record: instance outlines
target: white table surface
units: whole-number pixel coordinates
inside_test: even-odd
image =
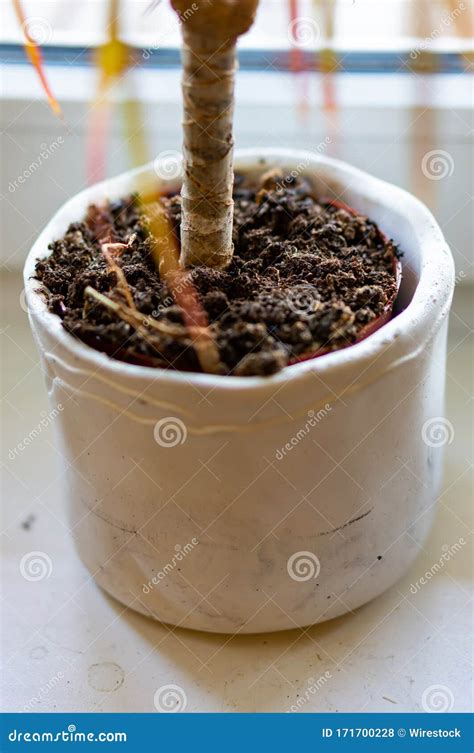
[[[454,439],[447,449],[445,480],[434,528],[425,549],[405,577],[380,598],[349,615],[308,629],[266,635],[233,637],[170,629],[124,608],[96,586],[74,552],[59,488],[59,460],[53,444],[51,425],[20,452],[10,453],[39,423],[48,410],[46,394],[36,352],[21,305],[20,276],[5,277],[3,351],[3,546],[2,632],[3,646],[2,703],[4,711],[153,712],[156,689],[170,684],[179,686],[187,700],[186,711],[286,711],[301,698],[299,711],[388,712],[423,710],[425,704],[458,712],[471,710],[472,559],[471,432],[472,354],[468,321],[470,290],[458,288],[450,335],[447,386],[447,414],[454,428]],[[33,551],[47,553],[52,567],[50,576],[38,581],[25,580],[20,571],[21,558]],[[414,594],[410,589],[439,559],[445,549],[462,540],[466,543]]]

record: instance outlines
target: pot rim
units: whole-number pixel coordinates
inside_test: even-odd
[[[107,371],[112,375],[155,382],[160,381],[168,385],[189,385],[199,388],[226,391],[268,391],[312,373],[325,380],[352,365],[367,366],[397,341],[399,345],[410,338],[412,350],[417,343],[414,334],[419,333],[426,342],[449,311],[454,287],[454,263],[443,234],[431,213],[423,203],[405,190],[362,171],[342,161],[320,155],[313,151],[275,148],[236,149],[235,162],[237,168],[244,172],[261,171],[275,165],[297,166],[305,160],[306,168],[299,173],[310,177],[319,167],[332,174],[336,181],[360,193],[361,198],[372,199],[388,210],[393,207],[420,226],[422,233],[419,245],[420,263],[419,279],[409,304],[396,316],[375,332],[360,342],[321,356],[287,366],[274,375],[240,377],[168,370],[133,364],[114,359],[84,343],[65,330],[59,316],[48,311],[45,301],[41,295],[38,281],[33,277],[36,261],[47,256],[48,244],[61,235],[58,224],[75,221],[70,216],[71,210],[80,214],[89,204],[111,196],[115,198],[127,193],[138,178],[153,175],[153,162],[92,185],[75,195],[59,208],[38,237],[29,253],[24,266],[24,287],[28,313],[33,322],[53,335],[56,345],[64,347],[72,356],[93,368]]]

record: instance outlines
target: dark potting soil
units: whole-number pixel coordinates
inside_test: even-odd
[[[234,257],[225,272],[197,266],[189,273],[207,316],[219,354],[222,373],[240,376],[271,374],[308,353],[342,348],[355,342],[365,327],[380,317],[395,298],[397,286],[395,272],[396,246],[366,217],[314,198],[306,181],[271,173],[266,174],[258,186],[249,186],[240,175],[235,180]],[[133,196],[101,207],[91,207],[84,221],[71,224],[65,236],[50,245],[51,255],[36,264],[36,277],[42,282],[50,310],[60,316],[66,330],[95,348],[123,361],[188,371],[202,371],[190,336],[176,338],[171,331],[184,322],[182,312],[154,265],[146,214]],[[106,236],[113,242],[129,243],[115,260],[122,269],[138,311],[172,327],[166,333],[147,328],[147,338],[118,315],[84,293],[87,285],[121,304],[125,302],[117,282],[117,276],[103,255],[100,242]],[[162,199],[179,239],[180,196]]]

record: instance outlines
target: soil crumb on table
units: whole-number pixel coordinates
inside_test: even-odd
[[[310,186],[304,180],[268,173],[257,186],[248,186],[241,176],[236,176],[234,192],[235,208],[233,238],[235,256],[225,272],[197,266],[189,273],[209,321],[210,329],[218,349],[223,374],[239,376],[270,375],[297,359],[319,350],[335,350],[354,343],[364,328],[384,313],[396,295],[395,262],[398,250],[368,218],[313,197]],[[190,371],[202,370],[190,337],[173,337],[172,329],[184,324],[182,312],[155,267],[146,214],[134,196],[99,207],[90,207],[87,217],[70,225],[64,237],[50,244],[50,256],[37,262],[36,277],[42,282],[50,310],[60,316],[65,329],[89,345],[117,359],[154,367]],[[102,239],[128,244],[117,259],[139,312],[169,326],[164,332],[151,331],[146,339],[132,325],[85,294],[87,285],[118,303],[125,303],[115,272],[105,258],[100,243]],[[181,200],[178,195],[162,199],[179,240]]]

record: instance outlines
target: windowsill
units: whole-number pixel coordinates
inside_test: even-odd
[[[370,108],[430,107],[444,109],[472,110],[473,75],[454,76],[443,74],[419,74],[408,78],[401,63],[398,73],[333,73],[332,77],[339,107]],[[327,76],[316,72],[296,74],[281,71],[276,76],[269,65],[268,70],[250,71],[240,70],[237,82],[237,99],[239,107],[256,104],[282,107],[288,110],[288,103],[295,104],[304,97],[310,99],[311,108],[320,108],[323,104],[323,89],[320,82]],[[144,102],[160,105],[170,103],[181,104],[180,84],[181,74],[179,68],[168,68],[158,71],[141,69],[130,72],[121,91],[117,88],[112,97],[117,101],[132,95]],[[97,74],[91,67],[54,65],[47,68],[48,79],[57,99],[62,103],[88,102],[95,89]],[[40,101],[44,99],[35,71],[30,66],[22,64],[0,66],[0,97],[4,102],[10,100]]]
[[[457,76],[438,74],[409,76],[405,73],[377,74],[341,73],[332,76],[338,109],[331,116],[323,110],[324,78],[321,74],[294,74],[243,70],[237,77],[237,104],[235,116],[235,139],[237,147],[270,145],[301,149],[314,148],[330,134],[331,143],[324,153],[347,161],[384,179],[413,191],[428,203],[444,230],[463,280],[472,279],[472,126],[472,75]],[[4,133],[3,164],[1,192],[5,198],[1,254],[8,269],[21,267],[31,243],[48,218],[69,197],[86,186],[84,159],[90,99],[96,89],[96,71],[90,67],[49,66],[47,72],[51,86],[62,106],[68,129],[54,116],[45,101],[34,70],[25,64],[4,66],[0,71],[0,124]],[[181,93],[179,68],[136,70],[127,79],[126,86],[114,96],[117,103],[126,96],[132,96],[142,103],[141,120],[150,158],[166,149],[180,149]],[[130,167],[129,148],[124,133],[121,107],[116,107],[112,118],[108,144],[108,175],[116,174]],[[447,152],[454,163],[453,174],[438,182],[424,181],[420,166],[424,154],[435,149]],[[13,193],[8,186],[17,184],[19,175],[38,160],[38,153],[61,135],[65,144]]]
[[[346,73],[381,73],[416,72],[424,58],[417,52],[425,49],[423,40],[412,39],[404,41],[396,40],[364,45],[362,39],[356,44],[332,43],[332,48],[337,59],[340,71]],[[321,50],[301,48],[296,50],[286,45],[262,45],[257,49],[245,44],[245,37],[239,45],[239,67],[241,71],[259,71],[271,68],[279,72],[292,71],[297,60],[298,69],[309,72],[319,71],[321,67]],[[442,73],[465,73],[469,68],[474,46],[461,39],[442,44],[431,50],[436,56],[432,58],[434,71]],[[42,53],[46,66],[56,65],[88,67],[94,65],[94,45],[87,46],[74,44],[69,40],[42,47]],[[138,65],[144,68],[180,68],[180,44],[173,45],[167,40],[167,44],[148,47],[130,41],[133,55]],[[0,43],[0,63],[19,64],[26,62],[22,45],[16,40],[3,39]]]

